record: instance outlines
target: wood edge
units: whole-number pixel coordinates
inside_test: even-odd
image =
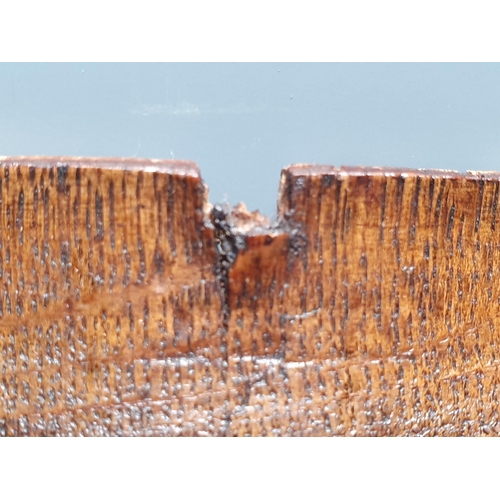
[[[283,168],[281,175],[294,177],[307,176],[341,175],[350,176],[374,176],[397,177],[427,177],[453,179],[468,179],[475,180],[479,178],[483,180],[500,180],[500,172],[494,171],[481,171],[469,170],[465,172],[461,172],[453,170],[437,169],[412,169],[401,167],[359,166],[343,166],[337,167],[329,165],[319,164],[292,164]]]
[[[68,166],[82,168],[90,168],[116,170],[128,170],[135,171],[156,172],[189,177],[201,180],[199,167],[195,162],[184,160],[158,159],[127,158],[117,157],[83,157],[61,156],[4,156],[0,158],[0,166],[9,167],[27,167],[48,168],[64,166]]]
[[[400,178],[420,178],[445,179],[453,181],[485,181],[500,182],[500,171],[474,171],[460,172],[452,170],[432,169],[416,169],[389,167],[343,166],[338,167],[321,164],[307,164],[292,164],[283,168],[281,172],[277,203],[277,212],[278,220],[282,223],[289,218],[287,214],[296,207],[290,206],[289,197],[290,193],[299,182],[303,179],[318,177],[331,178],[367,177]]]

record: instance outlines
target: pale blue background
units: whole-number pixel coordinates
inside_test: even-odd
[[[0,64],[0,155],[46,155],[113,156],[192,159],[200,165],[202,176],[209,186],[211,201],[245,202],[250,209],[259,209],[269,215],[274,215],[281,167],[293,162],[455,169],[498,170],[500,165],[500,64],[311,64],[76,64]]]

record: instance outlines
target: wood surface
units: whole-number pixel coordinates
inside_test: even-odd
[[[275,223],[242,207],[211,206],[197,166],[191,162],[146,160],[18,157],[0,159],[0,435],[11,436],[300,436],[495,435],[499,434],[500,329],[499,174],[296,165],[283,169]]]

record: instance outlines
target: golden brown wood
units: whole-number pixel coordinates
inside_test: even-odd
[[[2,158],[0,165],[0,429],[1,435],[495,435],[500,432],[498,388],[499,384],[500,330],[499,174],[352,168],[296,165],[283,170],[276,224],[236,206],[232,211],[210,206],[196,165],[188,162],[106,159],[50,158]]]

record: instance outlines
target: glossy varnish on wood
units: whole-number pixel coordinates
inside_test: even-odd
[[[270,224],[240,208],[210,207],[196,165],[189,162],[107,159],[49,158],[5,158],[0,166],[0,435],[495,435],[499,433],[500,333],[499,178],[498,174],[327,167],[296,165],[283,170],[276,224]]]

